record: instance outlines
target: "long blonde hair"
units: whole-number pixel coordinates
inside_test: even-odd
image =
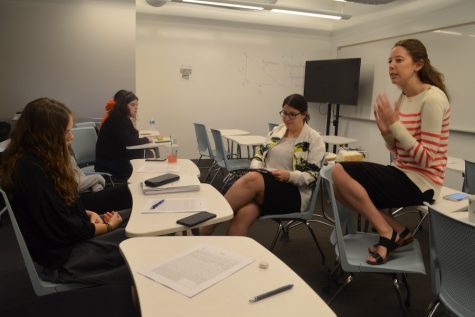
[[[2,164],[0,168],[2,188],[10,194],[16,191],[20,185],[15,180],[19,161],[29,154],[38,158],[45,173],[53,182],[55,188],[59,195],[67,205],[71,205],[77,198],[77,183],[75,179],[70,157],[70,153],[66,141],[66,131],[71,116],[71,112],[65,105],[58,101],[47,98],[39,98],[27,104],[22,113],[15,128],[12,133],[11,141],[4,153]]]

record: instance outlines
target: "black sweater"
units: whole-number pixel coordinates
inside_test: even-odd
[[[143,151],[135,150],[127,150],[126,147],[136,145],[148,143],[148,138],[139,138],[138,132],[133,125],[130,119],[117,115],[110,115],[101,128],[96,145],[96,154],[95,171],[108,172],[117,177],[122,178],[127,178],[131,175],[132,171],[130,163],[130,159],[143,157]]]
[[[46,267],[53,268],[58,268],[66,262],[73,247],[79,242],[93,237],[95,232],[95,226],[90,222],[85,210],[80,203],[76,202],[70,206],[66,205],[55,189],[52,181],[44,171],[39,160],[31,154],[19,161],[15,173],[15,181],[18,185],[17,190],[11,195],[12,207],[16,217],[23,236],[34,261]]]

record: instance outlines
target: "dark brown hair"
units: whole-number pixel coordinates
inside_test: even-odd
[[[296,109],[300,112],[305,115],[304,122],[308,122],[309,118],[308,109],[308,104],[306,100],[302,95],[298,94],[294,94],[287,96],[284,100],[282,106],[283,107],[286,105]]]
[[[416,39],[405,39],[397,42],[393,47],[399,46],[405,48],[409,55],[410,55],[414,62],[423,61],[423,66],[418,72],[419,79],[423,82],[429,84],[433,85],[439,88],[446,94],[447,98],[449,97],[444,81],[444,75],[431,65],[426,49],[422,42]]]
[[[6,149],[4,155],[0,169],[1,177],[1,186],[9,193],[13,193],[21,185],[16,182],[15,178],[15,174],[18,167],[17,163],[28,154],[32,155],[39,159],[45,173],[53,182],[55,188],[60,196],[68,206],[77,199],[77,185],[66,140],[67,127],[71,116],[71,112],[65,105],[58,101],[47,98],[39,98],[27,104],[23,111],[12,134],[10,143]]]

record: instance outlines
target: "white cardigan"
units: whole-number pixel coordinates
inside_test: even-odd
[[[301,197],[301,211],[304,211],[308,206],[311,195],[320,170],[320,165],[325,153],[325,147],[322,139],[318,132],[311,128],[305,123],[299,136],[295,139],[293,161],[293,169],[290,173],[290,177],[288,182],[298,187]],[[257,151],[251,163],[251,168],[264,168],[267,154],[270,149],[280,143],[287,130],[285,124],[280,124],[269,133],[265,142]]]

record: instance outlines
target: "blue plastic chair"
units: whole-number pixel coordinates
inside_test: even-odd
[[[8,199],[4,191],[0,189],[0,192],[6,205],[14,232],[29,276],[34,291],[37,296],[41,296],[49,294],[67,291],[86,287],[90,287],[90,285],[76,284],[71,283],[63,284],[49,282],[42,279],[37,272],[37,266],[40,270],[42,268],[32,260],[25,241],[23,237]]]
[[[436,210],[429,206],[429,226],[430,248],[432,287],[434,295],[434,299],[429,307],[429,311],[427,316],[432,317],[437,309],[441,304],[456,316],[475,316],[475,302],[473,296],[475,289],[475,254],[471,249],[475,244],[475,227],[471,225],[455,219]]]
[[[333,269],[332,276],[338,272],[341,272],[346,275],[344,282],[330,299],[328,302],[329,305],[343,289],[351,283],[354,277],[354,273],[386,273],[392,275],[392,280],[400,306],[407,316],[407,308],[410,304],[410,291],[407,281],[406,273],[426,274],[423,258],[419,244],[416,239],[410,244],[399,248],[392,253],[390,259],[386,263],[379,265],[371,265],[366,262],[368,254],[368,247],[377,243],[379,239],[379,235],[374,233],[362,232],[356,231],[355,215],[357,214],[336,200],[333,189],[333,184],[331,171],[331,167],[323,167],[320,173],[321,179],[326,182],[326,186],[334,214],[335,228],[330,239],[334,245],[338,263],[336,267]],[[407,292],[406,300],[404,302],[400,289],[401,285],[405,285]]]
[[[215,161],[216,161],[217,170],[212,179],[211,185],[219,172],[225,170],[229,173],[223,181],[223,187],[221,188],[226,188],[227,184],[232,178],[233,174],[235,175],[244,172],[248,170],[250,166],[250,161],[247,159],[228,159],[223,143],[222,138],[221,132],[219,130],[211,129],[211,132],[215,143],[216,149]]]

